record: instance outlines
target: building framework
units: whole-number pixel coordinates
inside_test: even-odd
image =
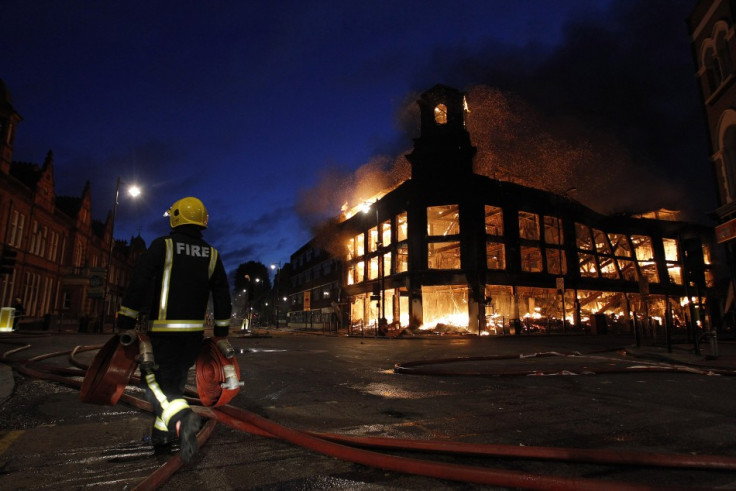
[[[714,275],[711,260],[713,228],[674,220],[675,212],[661,211],[639,216],[603,215],[567,197],[476,174],[473,170],[475,151],[465,125],[467,106],[463,92],[439,84],[422,95],[418,102],[421,116],[421,134],[408,157],[412,167],[411,177],[361,211],[348,212],[326,241],[341,244],[339,294],[335,299],[347,305],[351,332],[386,334],[393,330],[473,333],[483,335],[558,331],[629,332],[637,325],[653,336],[667,327],[693,332],[704,327]]]

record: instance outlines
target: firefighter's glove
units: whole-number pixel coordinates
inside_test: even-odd
[[[225,358],[230,359],[235,356],[235,351],[232,345],[227,337],[212,337],[213,341],[221,353]]]

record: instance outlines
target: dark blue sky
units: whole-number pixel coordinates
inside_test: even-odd
[[[210,2],[140,1],[110,2],[4,0],[0,8],[5,23],[0,33],[0,76],[7,84],[23,120],[16,135],[15,160],[42,163],[47,150],[54,151],[57,195],[80,196],[86,180],[91,180],[95,216],[102,219],[112,206],[116,177],[142,185],[144,195],[136,201],[121,197],[115,236],[126,239],[140,233],[147,242],[168,231],[162,212],[175,200],[188,194],[202,198],[210,212],[211,226],[206,236],[222,253],[229,271],[245,261],[284,262],[311,237],[310,227],[318,217],[339,213],[339,199],[329,196],[357,170],[378,157],[391,161],[410,148],[415,129],[404,117],[419,93],[440,82],[462,90],[485,85],[520,98],[549,121],[573,120],[614,140],[633,162],[681,190],[667,194],[662,205],[696,209],[696,215],[711,210],[714,202],[705,135],[684,19],[696,1],[633,0],[337,1],[216,1]],[[632,194],[650,194],[635,185]],[[331,188],[331,175],[343,179]]]

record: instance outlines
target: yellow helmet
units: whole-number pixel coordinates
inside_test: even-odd
[[[175,202],[167,211],[165,215],[169,216],[171,229],[182,225],[191,224],[200,226],[206,229],[208,221],[208,213],[203,203],[198,199],[194,197],[186,197]]]

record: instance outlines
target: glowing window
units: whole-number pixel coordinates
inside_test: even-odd
[[[378,258],[379,257],[375,256],[369,260],[368,277],[369,280],[377,279],[379,275],[378,266]]]
[[[400,273],[408,271],[408,245],[401,245],[397,249],[396,273]]]
[[[499,207],[485,205],[485,233],[489,235],[499,236],[503,236],[503,210]]]
[[[637,281],[638,275],[636,269],[635,262],[631,260],[622,259],[618,259],[619,268],[620,268],[623,279],[630,281]]]
[[[619,256],[628,257],[632,257],[631,251],[628,240],[626,236],[622,234],[609,233],[608,235],[614,255]]]
[[[355,264],[355,282],[358,283],[363,282],[365,277],[365,262],[361,261]]]
[[[521,239],[538,240],[540,239],[539,219],[539,214],[522,211],[519,211],[518,215],[519,227],[519,234]]]
[[[429,236],[441,236],[456,235],[460,233],[459,216],[459,205],[444,205],[442,206],[427,207],[427,232]]]
[[[355,237],[351,237],[348,241],[347,248],[347,260],[352,260],[355,256]]]
[[[431,269],[461,269],[460,250],[460,241],[454,242],[446,242],[428,243],[428,267]]]
[[[639,268],[643,277],[646,278],[649,283],[659,283],[659,276],[656,265],[655,261],[640,261],[639,264]]]
[[[547,272],[551,274],[560,275],[567,274],[565,250],[554,248],[546,248],[547,268]]]
[[[539,247],[535,247],[521,246],[521,267],[522,271],[533,272],[542,272],[543,269],[542,264],[542,255]]]
[[[578,249],[589,250],[593,250],[593,245],[590,228],[587,226],[579,223],[575,223],[576,239],[576,244]]]
[[[612,257],[604,256],[599,257],[600,272],[602,277],[609,279],[620,279],[619,273],[614,259]]]
[[[683,284],[682,277],[681,267],[677,264],[667,263],[668,274],[671,282],[675,284],[681,285]]]
[[[598,273],[595,260],[595,256],[591,254],[580,253],[578,254],[579,262],[579,269],[581,277],[591,277],[596,278],[598,277]]]
[[[380,224],[380,235],[381,241],[380,245],[383,247],[387,246],[391,244],[391,221],[386,221]]]
[[[603,254],[611,254],[611,248],[609,244],[608,240],[605,234],[601,230],[597,229],[593,229],[593,233],[595,245],[597,252]]]
[[[397,242],[399,242],[407,239],[407,212],[402,212],[396,216],[397,238]]]
[[[383,255],[383,270],[382,275],[387,276],[391,275],[391,271],[392,255],[389,251],[387,253]]]
[[[378,228],[373,226],[368,232],[368,253],[377,251],[378,237]]]
[[[635,256],[638,261],[650,261],[654,259],[654,256],[651,238],[647,236],[635,235],[631,236],[632,243],[634,247],[635,252]]]
[[[678,245],[678,241],[675,239],[662,238],[663,243],[666,261],[679,261]]]
[[[438,125],[442,125],[447,124],[448,120],[447,110],[447,106],[444,104],[438,104],[434,109],[434,117],[435,121]]]
[[[488,269],[501,270],[505,269],[505,249],[503,243],[493,242],[486,242],[486,251],[487,267]]]
[[[558,245],[563,243],[563,236],[562,223],[560,219],[556,217],[546,216],[544,218],[544,237],[545,243],[550,244],[556,244]]]
[[[355,257],[359,257],[365,255],[365,249],[364,234],[359,234],[354,237]]]

